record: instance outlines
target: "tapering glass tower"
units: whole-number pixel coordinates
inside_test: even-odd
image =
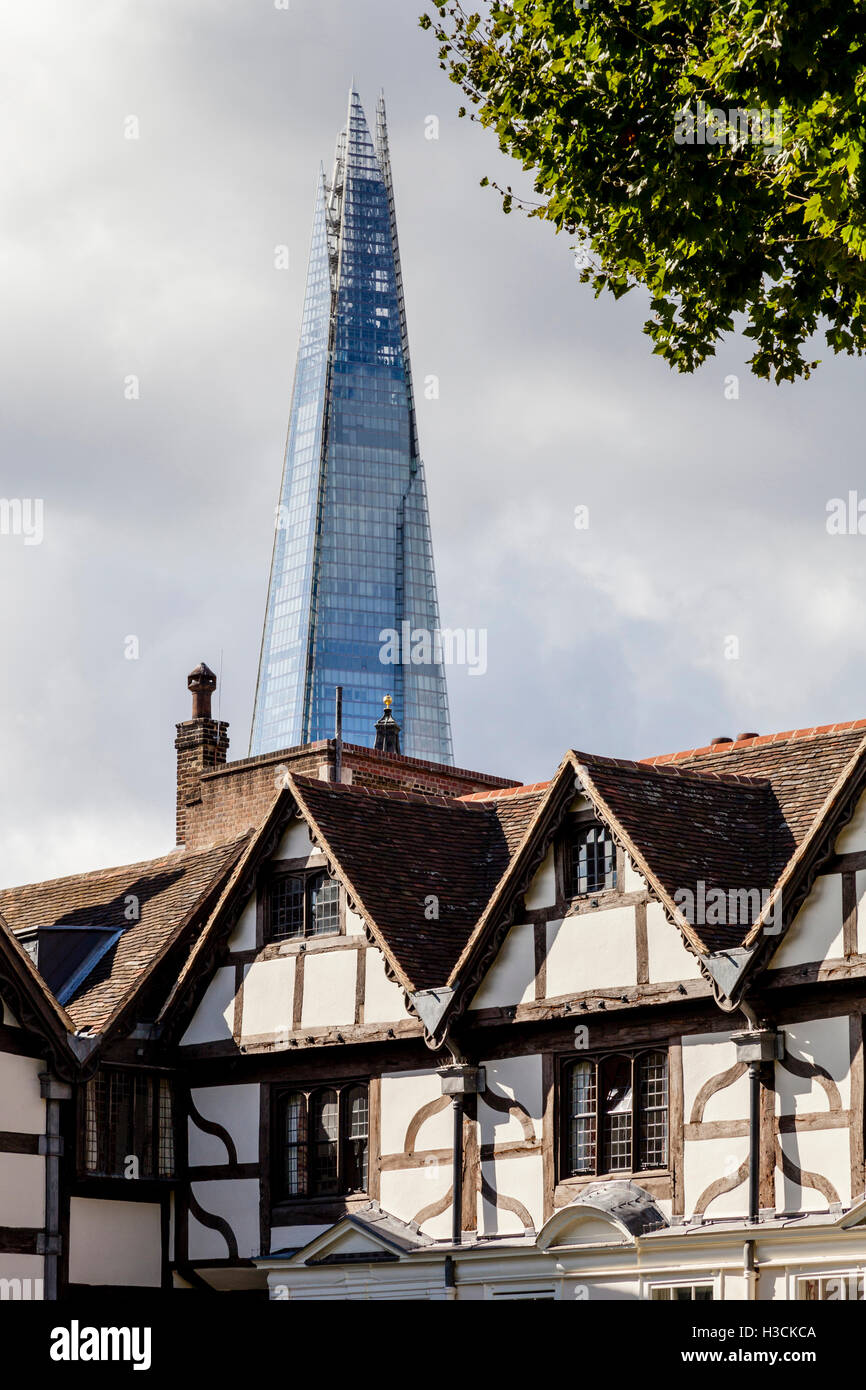
[[[320,177],[260,659],[250,752],[258,755],[333,735],[335,686],[343,685],[343,737],[349,742],[371,745],[384,694],[391,694],[405,754],[444,763],[453,761],[445,675],[437,642],[439,618],[423,466],[419,451],[383,97],[378,104],[375,140],[370,133],[358,95],[351,90],[347,126],[339,138],[331,183]],[[429,643],[404,641],[409,633],[430,633]],[[396,655],[390,632],[400,639]]]

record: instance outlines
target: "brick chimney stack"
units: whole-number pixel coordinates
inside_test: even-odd
[[[188,688],[193,695],[192,718],[177,725],[177,737],[175,743],[177,754],[177,808],[176,812],[177,844],[185,844],[188,809],[201,801],[200,781],[202,774],[225,764],[229,743],[227,722],[213,720],[211,716],[212,695],[217,685],[217,677],[203,661],[188,677]]]

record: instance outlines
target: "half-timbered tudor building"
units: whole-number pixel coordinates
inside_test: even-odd
[[[569,751],[548,783],[531,786],[400,756],[395,723],[386,710],[374,750],[332,740],[228,764],[226,725],[211,718],[212,675],[204,665],[190,676],[194,716],[178,726],[177,847],[157,860],[0,891],[0,1295],[26,1298],[122,1288],[163,1293],[234,1291],[271,1299],[862,1299],[866,1269],[862,1020],[866,989],[866,721],[721,742],[636,763]]]

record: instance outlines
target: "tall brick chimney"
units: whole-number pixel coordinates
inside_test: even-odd
[[[188,677],[188,687],[193,697],[192,718],[176,725],[177,735],[175,742],[177,754],[177,803],[176,816],[177,844],[185,843],[188,808],[201,801],[200,780],[202,774],[225,764],[229,743],[227,722],[215,721],[211,718],[211,699],[217,684],[217,677],[203,661]]]

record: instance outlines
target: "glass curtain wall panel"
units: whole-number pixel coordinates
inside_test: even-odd
[[[424,472],[418,443],[384,103],[379,100],[374,138],[355,90],[350,92],[347,126],[339,139],[331,182],[321,177],[317,195],[305,301],[262,642],[250,752],[260,754],[334,736],[335,686],[343,686],[343,735],[347,742],[372,746],[384,695],[391,695],[404,754],[448,764],[453,758],[446,684],[438,641],[439,617]]]

